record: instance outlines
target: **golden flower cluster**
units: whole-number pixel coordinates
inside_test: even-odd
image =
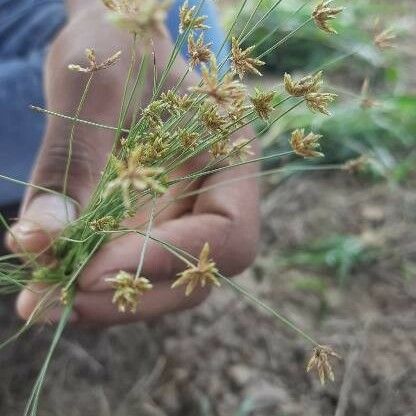
[[[322,0],[315,8],[312,14],[312,16],[317,26],[322,30],[328,33],[333,34],[337,34],[337,32],[330,24],[330,20],[335,19],[337,15],[343,11],[343,7],[331,7],[332,0]]]
[[[387,29],[382,31],[374,36],[374,43],[378,48],[383,49],[393,48],[395,46],[394,41],[395,41],[397,37],[395,33],[394,33],[392,29]]]
[[[366,155],[362,155],[357,158],[349,160],[342,165],[342,169],[346,171],[351,174],[356,174],[361,172],[365,170],[365,169],[369,164],[369,159]]]
[[[113,303],[117,305],[120,312],[125,313],[128,309],[131,313],[135,313],[138,305],[140,301],[140,297],[153,288],[153,286],[148,279],[141,277],[136,277],[133,275],[124,271],[120,271],[115,277],[106,279],[106,281],[110,283],[115,290],[113,298]]]
[[[209,28],[205,23],[207,16],[196,16],[196,6],[189,7],[188,1],[186,0],[181,7],[179,13],[179,18],[180,22],[179,29],[179,33],[183,33],[187,30],[192,30],[197,29],[204,30]]]
[[[126,161],[122,161],[114,157],[112,159],[112,163],[116,172],[116,178],[108,182],[102,197],[106,198],[111,194],[117,190],[120,190],[122,194],[124,204],[127,209],[131,209],[131,191],[142,191],[149,190],[155,193],[163,194],[167,189],[163,182],[164,169],[161,167],[148,167],[141,164],[139,159],[141,155],[136,152],[132,152]]]
[[[118,62],[121,56],[122,52],[120,50],[113,55],[101,63],[98,63],[96,55],[95,50],[91,48],[86,48],[85,53],[86,57],[89,63],[89,67],[84,67],[78,64],[72,64],[68,65],[68,69],[78,72],[86,73],[90,73],[106,69],[112,66]]]
[[[292,76],[286,72],[284,75],[284,85],[286,90],[289,95],[296,97],[302,97],[308,94],[318,92],[322,86],[323,82],[322,77],[322,71],[319,71],[317,74],[304,77],[297,81],[293,80]]]
[[[240,47],[237,37],[232,37],[231,50],[231,67],[234,72],[239,75],[240,79],[242,79],[246,73],[250,73],[255,74],[261,76],[261,72],[255,67],[262,66],[266,63],[256,58],[251,58],[250,55],[253,50],[256,46],[251,46],[244,50]]]
[[[250,96],[250,100],[258,116],[265,121],[268,120],[271,114],[274,109],[273,104],[273,100],[275,95],[275,91],[265,92],[260,91],[256,87],[254,96]]]
[[[144,1],[140,0],[102,0],[104,4],[111,12],[110,19],[115,25],[132,33],[137,34],[146,39],[155,34],[163,35],[165,33],[164,26],[168,10],[171,4],[171,0],[148,0]]]
[[[191,266],[187,269],[179,274],[178,273],[178,278],[172,285],[172,289],[182,285],[186,285],[185,294],[188,297],[199,284],[203,287],[208,283],[216,286],[220,286],[220,283],[216,275],[217,275],[218,271],[214,262],[209,257],[210,249],[208,243],[205,243],[200,254],[197,265]]]
[[[304,129],[296,129],[292,134],[290,141],[291,146],[294,152],[298,155],[307,158],[322,157],[324,155],[316,150],[320,146],[318,141],[323,136],[315,134],[311,132],[305,136],[305,132]]]
[[[238,81],[234,79],[234,75],[231,73],[227,73],[222,80],[219,80],[216,58],[213,55],[210,60],[210,66],[202,64],[202,85],[197,87],[193,87],[193,91],[207,95],[210,99],[220,106],[225,107],[234,103],[244,100],[246,92],[244,85]]]
[[[306,371],[309,372],[315,369],[317,371],[319,379],[322,385],[324,385],[327,377],[332,381],[336,380],[329,360],[330,357],[341,358],[331,347],[322,345],[318,345],[313,349],[313,353],[307,365]]]
[[[309,109],[313,112],[319,112],[327,115],[331,115],[328,109],[328,104],[334,101],[337,95],[332,93],[324,93],[320,92],[323,83],[322,78],[322,70],[316,74],[304,77],[297,81],[294,81],[290,74],[285,73],[284,78],[284,85],[288,94],[295,97],[304,97],[304,98]]]
[[[193,33],[188,36],[188,45],[189,65],[191,69],[193,69],[202,63],[207,63],[211,60],[212,54],[210,47],[212,46],[212,43],[204,44],[204,38],[203,33],[201,33],[199,37],[195,41]]]

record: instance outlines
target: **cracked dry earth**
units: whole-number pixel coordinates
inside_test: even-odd
[[[321,342],[333,346],[344,358],[334,365],[336,381],[321,387],[315,376],[304,373],[311,346],[271,317],[261,312],[226,287],[216,290],[207,302],[199,308],[146,325],[140,324],[95,331],[68,330],[60,344],[48,374],[39,414],[43,416],[293,416],[410,416],[416,413],[416,277],[405,275],[404,270],[415,263],[416,196],[410,185],[406,188],[395,188],[383,183],[376,185],[343,175],[324,175],[318,173],[290,178],[271,191],[266,191],[262,208],[264,218],[261,249],[257,262],[238,281],[286,315]],[[382,247],[381,255],[364,265],[354,268],[346,284],[339,286],[331,270],[310,271],[304,266],[288,266],[279,261],[287,251],[333,233],[346,233],[355,235]],[[0,415],[21,416],[27,398],[51,339],[52,328],[42,327],[34,330],[0,353]],[[12,300],[0,302],[0,334],[2,339],[17,329],[18,323],[12,314]],[[318,274],[325,284],[324,292],[308,291],[296,284],[307,274]]]

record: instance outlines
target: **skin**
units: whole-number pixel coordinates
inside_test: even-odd
[[[85,64],[84,51],[86,47],[95,47],[99,63],[122,48],[122,59],[116,66],[96,74],[81,117],[109,125],[116,125],[123,87],[129,65],[131,40],[128,35],[109,24],[105,17],[105,9],[98,1],[68,0],[69,22],[52,43],[45,66],[45,91],[48,108],[66,114],[74,114],[80,99],[82,85],[86,82],[87,76],[67,70],[68,63]],[[256,179],[245,179],[226,186],[219,186],[207,192],[171,205],[156,218],[151,234],[198,256],[205,241],[210,243],[212,257],[223,274],[230,276],[238,274],[251,264],[255,256],[259,230],[258,189]],[[150,242],[147,248],[142,275],[150,278],[155,288],[144,296],[136,314],[120,314],[112,301],[113,291],[105,279],[114,276],[120,269],[135,273],[144,238],[131,234],[110,241],[95,254],[80,276],[72,320],[78,323],[104,326],[157,318],[164,314],[183,310],[199,304],[209,295],[209,289],[196,289],[189,298],[184,296],[184,288],[169,289],[176,274],[184,269],[184,264],[156,243]],[[8,247],[15,252],[26,251],[36,253],[43,251],[60,232],[67,221],[73,219],[87,203],[106,161],[113,144],[114,134],[105,130],[79,125],[76,129],[67,193],[77,203],[66,207],[61,197],[28,189],[23,202],[19,218],[7,238]],[[51,116],[48,120],[44,138],[31,178],[32,183],[61,191],[68,152],[68,140],[71,124]],[[219,184],[230,179],[255,173],[258,168],[254,163],[245,166],[210,175],[192,184],[186,191]],[[45,290],[45,287],[31,286],[20,293],[17,302],[17,312],[24,319],[28,319]],[[170,37],[160,37],[154,41],[156,48],[156,70],[160,73],[164,67],[173,45]],[[201,155],[175,173],[181,177],[200,168],[207,162],[207,155]],[[178,59],[167,83],[172,85],[185,70],[185,61]],[[183,191],[183,185],[174,188],[158,202],[158,207],[164,206],[167,200]],[[128,222],[130,227],[137,227],[148,218],[148,212],[142,212]],[[60,306],[47,311],[45,321],[57,321],[61,313]],[[187,79],[185,88],[199,81],[195,74]],[[253,132],[247,128],[236,137],[253,137]],[[142,104],[149,100],[150,90],[142,92]],[[151,74],[145,85],[152,85]],[[143,51],[137,50],[138,60]]]

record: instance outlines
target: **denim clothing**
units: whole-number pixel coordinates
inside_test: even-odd
[[[29,105],[44,106],[43,87],[43,66],[46,48],[66,20],[64,0],[0,0],[0,173],[16,179],[27,181],[41,140],[45,124],[45,117],[30,110]],[[214,53],[218,51],[224,40],[224,35],[219,25],[215,8],[211,0],[205,0],[199,14],[208,16],[207,23],[210,27],[205,36],[206,42],[212,42]],[[0,206],[18,202],[23,194],[24,187],[0,179]],[[178,10],[184,0],[175,0],[168,16],[167,25],[173,39],[177,39],[179,22]],[[189,5],[199,6],[201,0],[190,0]],[[225,57],[226,49],[219,59],[220,63]],[[181,54],[186,55],[186,41]]]

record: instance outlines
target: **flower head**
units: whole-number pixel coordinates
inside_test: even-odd
[[[190,96],[186,94],[180,95],[171,90],[166,91],[168,92],[163,92],[160,97],[160,101],[164,104],[163,108],[172,114],[178,115],[188,110],[193,103],[193,99],[189,97]]]
[[[203,33],[201,33],[199,37],[195,40],[193,34],[189,35],[188,40],[188,45],[189,65],[191,69],[193,69],[202,63],[206,63],[210,61],[212,54],[210,47],[211,47],[212,43],[204,44]]]
[[[246,73],[252,73],[258,75],[262,75],[260,71],[255,67],[262,66],[266,63],[256,58],[251,58],[250,55],[254,48],[254,45],[244,50],[240,46],[237,38],[233,37],[232,40],[231,59],[231,63],[232,69],[235,73],[239,75],[240,79],[242,79]]]
[[[268,120],[273,110],[273,100],[275,95],[275,91],[267,92],[263,92],[257,89],[255,91],[255,95],[249,97],[251,102],[254,107],[254,109],[260,118],[264,120]]]
[[[316,74],[304,77],[297,81],[294,81],[291,75],[285,72],[284,79],[284,85],[287,93],[295,97],[301,97],[311,93],[315,93],[319,91],[321,87],[323,82],[322,77],[322,70]]]
[[[234,103],[234,102],[243,100],[245,96],[245,86],[238,81],[233,79],[234,77],[232,73],[226,74],[220,82],[218,79],[218,69],[216,60],[214,56],[212,56],[210,62],[210,66],[202,65],[202,85],[199,87],[194,87],[192,90],[204,94],[219,105],[224,107]]]
[[[102,197],[106,198],[117,189],[120,189],[122,193],[124,203],[126,208],[131,208],[130,193],[132,190],[139,191],[150,190],[157,193],[162,193],[166,192],[166,187],[163,183],[163,179],[164,169],[160,167],[148,167],[144,166],[138,162],[139,155],[133,151],[132,153],[126,162],[113,158],[113,164],[117,174],[116,178],[109,182],[106,187]]]
[[[323,136],[317,135],[311,132],[305,136],[305,132],[304,129],[296,129],[292,134],[290,141],[291,146],[294,152],[298,155],[307,158],[320,157],[325,156],[321,153],[316,150],[320,146],[318,141]]]
[[[172,289],[182,285],[186,285],[185,295],[189,296],[199,283],[203,288],[208,283],[216,286],[220,286],[220,283],[216,275],[218,271],[214,262],[209,259],[209,244],[205,243],[200,254],[198,262],[196,266],[191,266],[183,272],[178,274],[178,278],[172,285]]]
[[[153,287],[149,280],[143,277],[136,277],[133,275],[124,271],[120,271],[115,277],[106,279],[106,281],[110,283],[115,290],[113,298],[113,303],[117,305],[120,312],[125,313],[128,309],[131,313],[135,313],[141,296],[146,292],[152,289]]]
[[[195,16],[196,6],[189,7],[188,0],[186,0],[181,7],[179,13],[179,21],[180,19],[179,32],[180,34],[184,33],[188,29],[192,30],[197,29],[203,30],[210,28],[205,23],[207,16]]]
[[[251,151],[251,147],[250,140],[241,138],[236,140],[231,144],[230,149],[228,154],[229,158],[230,164],[242,162],[247,161],[248,157],[254,155],[254,152]]]
[[[227,121],[225,117],[220,114],[218,106],[206,100],[202,105],[199,112],[199,117],[203,125],[209,130],[213,132],[222,131]]]
[[[167,12],[171,4],[171,0],[103,0],[104,5],[111,11],[110,18],[118,27],[125,29],[132,33],[138,34],[144,38],[150,37],[155,33],[164,35],[164,23],[166,19]]]
[[[199,135],[198,133],[194,132],[187,131],[186,129],[180,129],[178,132],[178,137],[183,147],[188,150],[193,150],[198,145]]]
[[[314,369],[317,371],[321,384],[324,385],[327,377],[334,382],[334,374],[331,365],[329,361],[329,357],[341,358],[332,348],[328,346],[318,345],[313,349],[313,353],[307,365],[306,371],[309,372]]]
[[[397,37],[395,33],[394,33],[392,29],[386,29],[379,33],[374,36],[374,43],[378,48],[383,49],[393,48],[395,46],[394,42]]]
[[[122,52],[120,50],[113,55],[98,65],[95,51],[91,48],[86,48],[85,53],[86,57],[89,63],[89,67],[84,67],[80,65],[76,64],[72,64],[68,65],[68,69],[78,72],[86,73],[90,73],[109,68],[118,62],[121,56]]]
[[[346,171],[351,174],[355,174],[363,171],[368,166],[370,161],[368,157],[364,155],[362,155],[357,158],[349,160],[342,165],[342,169]]]
[[[313,112],[319,112],[326,115],[332,115],[328,109],[328,104],[334,101],[337,95],[332,93],[324,93],[318,92],[316,93],[310,93],[305,96],[306,103],[309,109]]]
[[[333,34],[337,34],[337,32],[330,24],[330,20],[335,19],[336,16],[343,11],[342,7],[337,8],[329,6],[333,0],[327,0],[329,1],[322,0],[315,8],[312,14],[313,19],[314,19],[317,26],[322,30],[328,33]]]
[[[110,216],[105,216],[94,220],[89,223],[90,228],[94,231],[109,231],[118,229],[119,223],[114,217]]]
[[[218,140],[211,144],[209,152],[212,156],[214,158],[225,157],[229,156],[230,152],[229,138],[228,135],[224,135]]]

